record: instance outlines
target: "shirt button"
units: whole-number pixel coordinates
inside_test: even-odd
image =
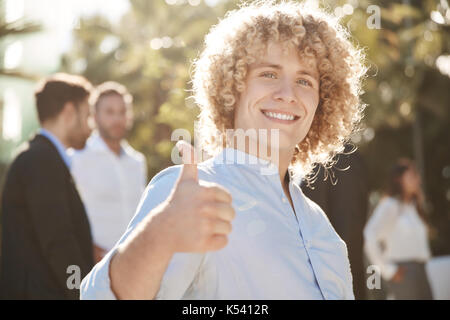
[[[282,201],[283,203],[287,203],[288,200],[284,197],[283,196]]]

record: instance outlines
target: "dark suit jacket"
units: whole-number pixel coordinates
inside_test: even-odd
[[[366,222],[368,206],[368,183],[367,170],[363,159],[358,151],[348,154],[341,154],[337,156],[337,162],[333,171],[337,180],[336,185],[332,185],[329,178],[324,182],[324,171],[321,167],[317,179],[313,184],[313,190],[302,184],[302,189],[305,195],[315,202],[322,208],[329,218],[331,223],[337,232],[347,245],[353,279],[353,283],[355,298],[359,300],[366,298],[366,274],[364,266],[363,239],[363,230]],[[345,152],[347,153],[351,151],[352,147],[347,144]],[[350,168],[344,171],[338,169],[344,169],[348,167]]]
[[[19,154],[10,167],[6,180],[2,201],[2,241],[0,283],[0,293],[2,299],[79,299],[79,289],[68,289],[67,280],[74,272],[67,273],[68,266],[75,265],[80,267],[81,279],[93,268],[93,246],[90,227],[83,204],[67,167],[54,145],[45,136],[37,135],[29,144],[26,150]]]

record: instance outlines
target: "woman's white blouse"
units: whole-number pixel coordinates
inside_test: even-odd
[[[383,198],[375,209],[364,230],[365,246],[365,251],[370,261],[370,263],[379,267],[382,275],[386,280],[390,280],[397,271],[397,267],[396,263],[403,261],[413,261],[426,262],[431,256],[428,239],[428,234],[426,226],[420,217],[414,205],[410,203],[403,203],[392,197]]]
[[[278,173],[270,175],[262,174],[264,167],[254,157],[233,149],[226,149],[223,153],[199,165],[199,179],[220,184],[230,191],[236,216],[232,223],[233,228],[226,247],[218,251],[208,252],[204,254],[178,253],[174,255],[163,278],[157,299],[354,299],[351,274],[346,245],[334,230],[327,217],[317,204],[306,198],[297,184],[291,182],[289,188],[295,209],[296,215],[284,193]],[[162,171],[152,179],[142,199],[136,215],[119,243],[123,242],[150,211],[167,198],[179,175],[180,165]],[[114,248],[83,280],[80,291],[82,299],[113,299],[108,272],[110,258],[114,253]],[[249,158],[242,164],[227,160],[235,156]],[[222,158],[225,151],[227,159]]]

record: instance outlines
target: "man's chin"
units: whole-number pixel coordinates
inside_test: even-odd
[[[82,141],[84,142],[79,141],[81,142],[73,143],[73,145],[71,146],[73,149],[80,150],[81,150],[85,148],[86,144],[86,140]]]
[[[125,134],[124,133],[116,134],[112,133],[108,133],[107,135],[103,134],[102,137],[107,140],[116,141],[121,141],[125,138]]]
[[[281,138],[271,142],[270,138],[266,143],[262,143],[259,145],[268,150],[276,150],[280,152],[290,151],[294,150],[297,144],[294,144],[293,142],[286,140],[281,137],[279,137]]]

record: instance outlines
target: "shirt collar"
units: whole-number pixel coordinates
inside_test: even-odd
[[[269,175],[267,176],[275,175],[279,176],[278,166],[273,163],[269,161],[255,156],[250,154],[243,151],[232,148],[223,148],[219,154],[214,157],[213,162],[215,164],[235,165],[244,167],[248,169],[254,171],[258,171],[262,175]]]
[[[68,168],[69,170],[71,166],[71,159],[67,153],[67,149],[57,137],[49,131],[43,128],[41,128],[38,133],[44,136],[51,141],[51,142],[55,147],[65,163]]]
[[[88,140],[87,144],[93,149],[98,151],[111,152],[112,152],[98,132],[99,131],[94,131]],[[120,144],[121,144],[121,151],[120,156],[127,154],[129,153],[127,151],[128,145],[125,140],[122,140]]]
[[[279,173],[278,166],[268,160],[260,158],[237,149],[231,148],[224,148],[211,160],[215,164],[235,165],[244,167],[250,170],[255,171],[264,176],[275,177],[279,180]],[[299,179],[296,179],[293,168],[289,165],[288,170],[289,178],[290,182],[295,184],[299,184]]]

